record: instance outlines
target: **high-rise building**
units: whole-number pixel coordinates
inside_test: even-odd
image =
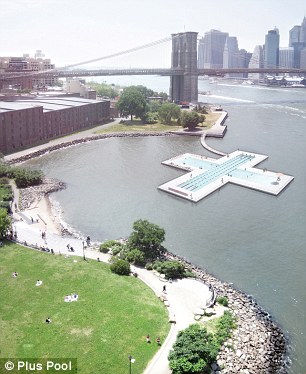
[[[251,68],[263,68],[264,64],[264,58],[263,47],[259,45],[257,45],[256,47],[255,45],[254,51],[250,60],[248,67]],[[248,76],[249,79],[254,81],[257,82],[262,81],[263,79],[263,74],[261,73],[249,73]]]
[[[247,67],[247,65],[245,65],[246,51],[242,50],[240,51],[238,47],[238,42],[236,37],[233,37],[229,36],[226,40],[223,55],[223,68],[240,68]],[[227,76],[234,77],[243,77],[243,73],[231,73]]]
[[[306,17],[304,17],[301,25],[300,34],[300,40],[299,40],[300,42],[305,44],[305,48],[306,46]]]
[[[267,35],[265,36],[264,63],[264,67],[267,68],[274,68],[278,67],[279,63],[279,42],[280,38],[279,34],[279,30],[275,27],[273,30],[269,30]]]
[[[279,67],[284,68],[293,68],[294,64],[294,48],[292,47],[280,47],[279,50]]]
[[[298,68],[302,67],[301,62],[302,57],[301,52],[306,46],[306,17],[304,17],[301,25],[295,25],[289,32],[289,46],[294,48],[294,59],[293,66],[294,68]]]
[[[302,69],[306,69],[306,48],[305,48],[301,50],[300,57],[300,68]]]
[[[236,68],[240,66],[238,66],[238,62],[239,56],[238,55],[239,51],[237,38],[229,36],[226,40],[223,53],[223,67],[226,68]]]
[[[223,56],[226,39],[230,34],[216,30],[211,30],[205,33],[204,37],[199,41],[198,50],[198,68],[223,68]]]
[[[289,47],[293,47],[293,43],[296,43],[300,41],[300,34],[301,26],[297,25],[295,25],[289,32]]]

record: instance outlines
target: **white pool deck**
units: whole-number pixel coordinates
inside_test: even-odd
[[[163,164],[184,170],[188,173],[157,187],[161,190],[190,201],[197,202],[207,196],[229,183],[234,184],[277,196],[295,177],[271,171],[264,169],[254,168],[269,156],[238,150],[218,159],[188,153],[174,157],[161,163]],[[189,158],[196,160],[203,160],[203,166],[194,166],[188,162]],[[205,161],[208,161],[214,164],[215,168],[204,169]]]

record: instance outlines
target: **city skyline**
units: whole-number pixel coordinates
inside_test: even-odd
[[[36,50],[42,50],[49,59],[59,67],[108,55],[168,37],[173,33],[188,31],[195,31],[199,33],[199,38],[212,29],[219,30],[237,38],[239,49],[244,49],[252,53],[256,45],[264,45],[265,35],[276,26],[280,30],[280,47],[287,47],[289,42],[289,30],[296,25],[300,25],[306,12],[305,2],[299,0],[290,1],[238,0],[230,3],[225,0],[205,1],[191,0],[186,7],[186,2],[170,0],[164,3],[160,0],[143,2],[136,0],[127,2],[120,0],[109,2],[93,0],[47,0],[43,1],[35,0],[0,0],[1,9],[0,20],[0,56],[22,56],[25,52],[33,56]],[[99,66],[150,67],[170,67],[171,46],[169,42],[118,58],[99,62]]]

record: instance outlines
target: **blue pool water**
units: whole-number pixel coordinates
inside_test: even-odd
[[[179,187],[183,188],[190,191],[197,191],[205,186],[210,183],[222,177],[227,175],[231,175],[239,167],[251,160],[255,156],[249,155],[244,155],[242,154],[218,164],[212,162],[209,170],[205,171],[199,175],[192,177],[187,181],[180,184],[179,183]],[[186,161],[184,162],[188,165]],[[203,160],[199,160],[200,162]]]
[[[277,182],[277,178],[274,176],[268,175],[263,173],[261,174],[239,169],[236,169],[232,174],[233,177],[236,177],[241,179],[246,180],[266,186],[270,185]]]

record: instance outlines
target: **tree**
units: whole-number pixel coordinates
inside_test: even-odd
[[[133,249],[137,249],[143,252],[144,256],[146,260],[153,260],[159,258],[166,250],[161,244],[165,239],[165,230],[156,225],[145,220],[139,220],[134,222],[133,227],[134,230],[130,236],[128,240],[128,244],[129,248]]]
[[[161,122],[165,124],[171,124],[172,119],[178,119],[180,116],[181,112],[180,107],[173,103],[165,103],[163,104],[162,104],[158,112]]]
[[[131,86],[129,87],[133,87],[143,95],[146,100],[149,96],[150,97],[154,96],[154,92],[153,90],[146,87],[142,85],[139,85],[135,86]]]
[[[105,83],[100,83],[92,81],[87,84],[91,87],[91,88],[95,90],[98,96],[113,98],[117,97],[118,95],[118,89],[115,88],[114,85],[112,85]]]
[[[8,214],[6,209],[2,208],[0,208],[0,237],[1,239],[5,237],[7,232],[11,225],[11,219]]]
[[[203,120],[202,116],[200,116],[197,112],[193,111],[183,111],[180,117],[180,121],[181,125],[185,128],[189,128],[191,130],[196,128],[198,124],[202,122]]]
[[[206,328],[202,328],[199,324],[193,324],[186,329],[178,333],[177,339],[169,355],[169,365],[173,374],[201,373],[208,368],[210,364],[214,362],[218,353],[218,346],[215,341],[213,335],[207,332]]]
[[[131,116],[131,121],[134,115],[138,117],[143,118],[147,110],[147,104],[144,95],[134,86],[130,86],[125,89],[121,95],[118,101],[117,106],[122,116]]]

